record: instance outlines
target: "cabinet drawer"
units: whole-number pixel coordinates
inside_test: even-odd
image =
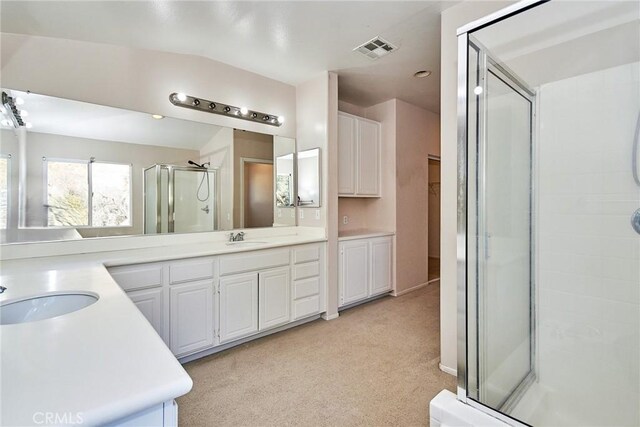
[[[256,252],[251,252],[234,255],[225,256],[220,258],[220,276],[224,275],[259,270],[274,267],[288,265],[290,261],[289,249],[272,250]]]
[[[306,245],[308,246],[295,247],[293,251],[294,251],[294,263],[299,264],[314,261],[318,261],[320,258],[320,253],[321,245]]]
[[[294,271],[293,276],[294,280],[298,280],[316,276],[320,275],[319,274],[319,262],[311,262],[294,266]]]
[[[294,320],[300,319],[311,315],[319,313],[320,309],[320,302],[319,295],[318,295],[295,301],[293,310]]]
[[[293,297],[296,300],[304,298],[315,295],[319,294],[319,277],[314,277],[303,280],[298,280],[294,282],[294,286]]]
[[[213,268],[213,263],[212,259],[195,259],[197,260],[180,261],[169,264],[169,279],[171,284],[188,281],[207,279],[212,278],[214,273]]]
[[[108,268],[108,270],[111,276],[122,289],[126,291],[148,288],[157,287],[162,285],[162,264],[142,264],[138,265]]]

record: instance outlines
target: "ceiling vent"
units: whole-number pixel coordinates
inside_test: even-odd
[[[392,52],[398,49],[398,48],[387,41],[379,37],[376,37],[359,46],[354,49],[353,50],[361,53],[366,56],[371,60],[375,60]]]

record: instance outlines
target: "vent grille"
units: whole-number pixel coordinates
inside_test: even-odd
[[[398,49],[397,47],[385,40],[379,37],[375,37],[352,50],[359,52],[364,55],[370,59],[375,60],[392,52]]]

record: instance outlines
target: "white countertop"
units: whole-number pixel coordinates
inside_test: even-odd
[[[359,239],[376,237],[391,236],[395,234],[394,232],[385,231],[369,229],[357,229],[355,230],[339,231],[338,240],[340,241],[351,240],[355,240]]]
[[[97,302],[81,310],[54,318],[27,323],[0,326],[1,357],[0,362],[0,399],[2,406],[0,425],[34,425],[34,413],[47,412],[81,414],[84,425],[103,424],[188,393],[193,385],[191,379],[149,323],[107,272],[105,265],[119,265],[239,252],[323,241],[317,236],[291,235],[258,239],[269,243],[243,246],[230,246],[221,241],[83,254],[0,261],[0,283],[8,289],[0,297],[0,303],[11,300],[18,300],[48,292],[83,291],[95,292],[100,297]]]

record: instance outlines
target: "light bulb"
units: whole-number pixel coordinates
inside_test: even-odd
[[[29,115],[28,111],[24,110],[20,110],[19,113],[21,117],[27,117]]]
[[[241,107],[240,109],[240,113],[243,115],[247,115],[248,113],[248,108],[244,107]]]
[[[182,102],[186,101],[187,97],[186,94],[182,93],[178,93],[176,96],[178,100]]]
[[[283,116],[278,116],[277,120],[279,124],[283,124],[285,120],[285,117]]]
[[[32,123],[28,122],[25,122],[25,126],[27,129],[31,129],[33,127]]]
[[[156,119],[157,120],[163,119],[165,117],[162,115],[156,114],[152,114],[152,118]]]
[[[23,105],[25,101],[24,100],[23,98],[18,97],[16,98],[15,99],[15,104],[18,105]]]
[[[474,88],[474,94],[479,95],[483,93],[483,88],[480,86],[478,86]]]

